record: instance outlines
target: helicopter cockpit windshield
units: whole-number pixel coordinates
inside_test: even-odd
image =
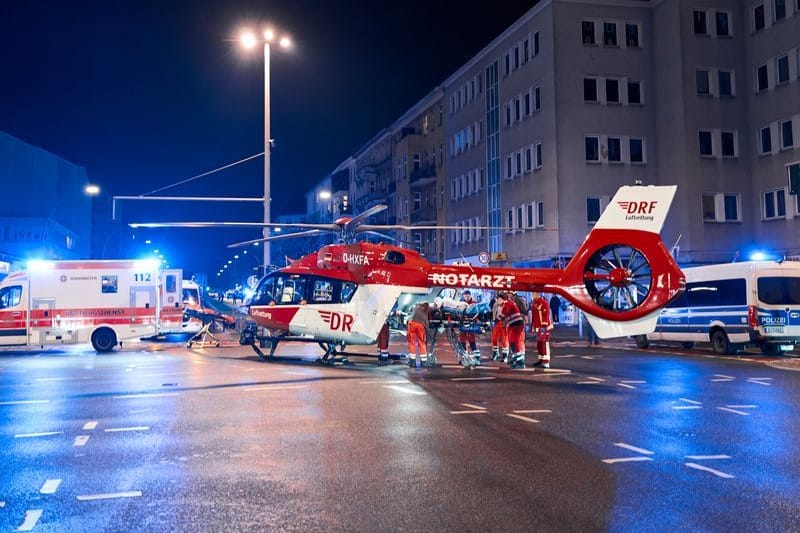
[[[280,305],[326,304],[348,303],[352,298],[357,287],[356,283],[313,275],[295,274],[289,274],[276,272],[261,280],[250,302],[251,306]]]

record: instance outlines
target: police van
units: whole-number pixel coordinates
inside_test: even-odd
[[[685,268],[686,286],[684,293],[664,308],[659,316],[655,332],[634,337],[638,347],[646,348],[651,340],[681,342],[684,348],[691,348],[696,342],[710,342],[714,351],[719,354],[733,354],[749,344],[758,346],[766,354],[776,355],[784,351],[791,351],[800,340],[800,261],[752,261]]]

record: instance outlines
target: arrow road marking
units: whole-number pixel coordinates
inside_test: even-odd
[[[42,514],[44,510],[40,509],[26,511],[23,523],[18,527],[16,531],[31,531],[35,526]]]
[[[686,458],[693,460],[713,460],[726,459],[730,459],[730,456],[721,454],[719,455],[687,455]]]
[[[694,469],[708,472],[719,477],[725,478],[727,479],[734,478],[734,476],[711,468],[700,465],[696,463],[690,463],[685,463],[686,466]]]
[[[614,443],[615,446],[630,450],[640,454],[649,455],[653,455],[654,452],[645,449],[639,448],[629,444],[620,442],[621,443]]]
[[[520,420],[531,423],[539,423],[539,420],[527,417],[517,414],[511,413],[507,413],[507,416]]]
[[[639,457],[616,458],[610,459],[606,459],[602,460],[604,463],[611,464],[623,462],[633,462],[648,461],[652,461],[652,458],[639,456]]]
[[[58,488],[62,481],[61,479],[48,479],[42,486],[40,490],[40,494],[54,494]]]

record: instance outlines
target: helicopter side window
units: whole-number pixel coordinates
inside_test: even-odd
[[[271,276],[266,278],[262,279],[251,302],[251,305],[269,305],[274,302],[274,297],[275,277]]]
[[[331,281],[322,279],[317,279],[314,283],[312,298],[313,303],[329,303],[333,301],[334,291],[334,285]]]
[[[405,262],[405,258],[403,254],[399,252],[392,250],[388,250],[385,255],[385,262],[396,265],[400,265]]]
[[[286,277],[286,276],[278,278],[276,285],[276,292],[279,296],[278,304],[287,305],[294,305],[302,303],[305,299],[305,290],[306,280],[303,276],[294,275]]]
[[[358,285],[352,282],[342,282],[340,294],[340,303],[348,303],[352,298]]]

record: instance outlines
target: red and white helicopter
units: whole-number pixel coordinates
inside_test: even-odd
[[[557,293],[581,309],[600,338],[643,334],[654,330],[659,310],[682,292],[685,282],[684,275],[664,245],[659,235],[676,190],[676,186],[623,186],[617,192],[594,227],[564,269],[502,268],[433,264],[416,252],[393,245],[356,241],[357,234],[397,229],[444,229],[448,228],[365,224],[365,219],[386,207],[377,206],[357,216],[341,218],[332,224],[222,223],[176,223],[130,224],[134,227],[282,226],[304,231],[235,244],[231,247],[267,240],[332,232],[340,233],[342,242],[325,246],[262,278],[249,302],[249,314],[266,334],[261,337],[264,346],[269,345],[271,358],[279,341],[289,340],[318,342],[325,352],[321,362],[328,362],[347,345],[373,345],[389,314],[402,294],[431,297],[431,289],[460,287]]]

